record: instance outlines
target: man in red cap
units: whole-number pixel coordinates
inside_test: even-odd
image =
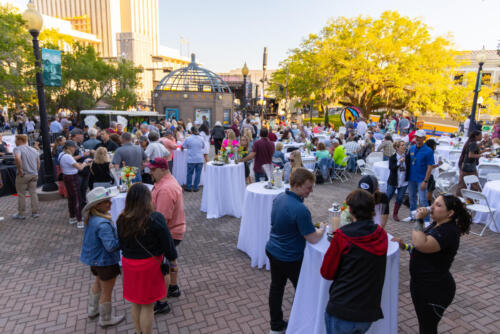
[[[176,247],[178,246],[183,239],[186,227],[182,189],[169,170],[167,160],[163,158],[158,157],[144,165],[150,169],[150,173],[155,183],[152,192],[152,198],[156,211],[160,212],[164,216]],[[181,293],[177,283],[178,269],[176,261],[170,262],[170,275],[165,276],[165,283],[168,288],[167,297],[156,303],[154,309],[155,313],[166,313],[170,312],[170,307],[167,301],[168,297],[179,297]]]

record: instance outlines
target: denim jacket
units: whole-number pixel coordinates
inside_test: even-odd
[[[116,264],[120,261],[119,244],[116,231],[111,222],[104,218],[96,216],[91,216],[86,227],[85,228],[80,259],[84,264],[92,266],[107,266]]]

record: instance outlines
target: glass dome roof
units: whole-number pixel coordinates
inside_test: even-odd
[[[231,93],[230,88],[222,78],[213,72],[203,68],[199,67],[195,60],[195,55],[191,54],[191,62],[187,67],[175,70],[170,73],[162,79],[155,89],[155,91],[179,91],[202,92],[227,93]]]

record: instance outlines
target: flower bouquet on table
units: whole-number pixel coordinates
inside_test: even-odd
[[[137,169],[136,167],[124,166],[121,171],[121,175],[122,183],[123,181],[126,185],[127,189],[131,187],[132,182],[136,177]]]
[[[304,147],[304,148],[306,151],[309,156],[313,148],[313,146],[310,140],[306,140]]]
[[[340,207],[341,212],[340,217],[340,227],[344,226],[351,223],[352,222],[349,210],[347,205],[346,202],[343,202],[341,208]]]

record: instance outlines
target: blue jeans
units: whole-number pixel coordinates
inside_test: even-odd
[[[386,195],[387,195],[389,201],[391,201],[391,200],[397,189],[397,191],[396,204],[397,202],[400,206],[402,204],[404,196],[406,192],[408,185],[397,188],[393,186],[389,185],[387,185]]]
[[[340,319],[329,314],[325,311],[325,316],[326,334],[362,334],[367,332],[371,326],[372,322],[354,322]]]
[[[255,181],[256,182],[258,182],[262,179],[260,178],[264,178],[267,182],[268,179],[266,174],[264,173],[259,173],[254,171]]]
[[[410,207],[410,212],[415,211],[418,207],[426,207],[429,205],[427,199],[427,187],[423,190],[420,189],[422,182],[410,181],[408,181],[408,187]],[[425,221],[429,221],[429,216],[427,216],[425,220]],[[417,207],[417,193],[418,195],[418,205]]]
[[[347,165],[347,170],[349,170],[351,172],[355,172],[356,168],[356,165],[357,155],[348,153],[347,155],[349,158]]]
[[[200,181],[201,174],[203,166],[203,163],[189,163],[188,162],[187,167],[186,189],[191,190],[191,188],[194,190],[198,190],[198,188]],[[194,183],[192,179],[193,173],[195,170],[195,174]]]

